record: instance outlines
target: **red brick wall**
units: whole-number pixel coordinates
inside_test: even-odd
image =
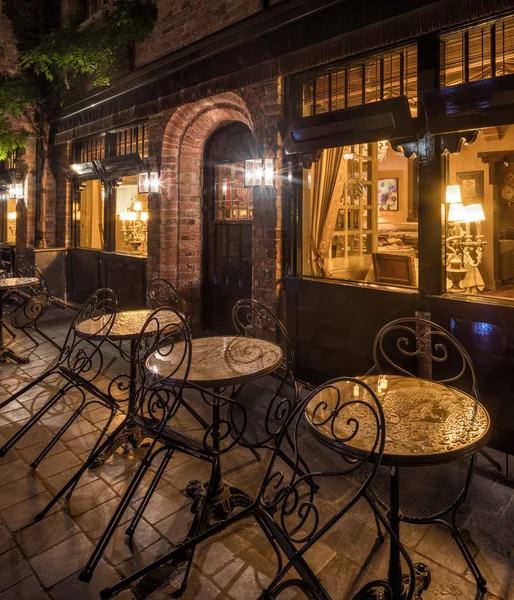
[[[136,66],[140,66],[185,46],[260,11],[261,7],[260,0],[221,0],[217,2],[213,0],[156,0],[159,13],[157,24],[151,36],[137,47],[136,56]],[[277,3],[284,0],[273,0]]]
[[[17,54],[16,42],[11,23],[4,11],[3,0],[0,3],[0,73],[2,74],[14,72],[16,70]]]
[[[171,114],[163,135],[160,194],[152,197],[150,208],[148,278],[159,275],[170,279],[186,297],[197,320],[200,310],[202,239],[202,191],[203,155],[206,142],[216,129],[232,122],[243,122],[250,128],[268,156],[275,156],[278,146],[277,122],[282,116],[282,106],[280,82],[276,82],[246,90],[242,95],[231,93],[222,94],[181,107]],[[253,296],[276,311],[280,288],[281,268],[281,203],[280,180],[276,189],[257,192],[254,196],[253,247]]]

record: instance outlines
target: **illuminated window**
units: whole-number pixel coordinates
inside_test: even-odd
[[[148,194],[138,194],[138,177],[135,175],[122,178],[122,182],[116,189],[116,252],[135,254],[143,256],[147,256]]]
[[[105,158],[106,149],[105,136],[94,136],[80,141],[76,150],[77,159],[73,162],[81,163],[90,162],[94,160],[99,160]]]
[[[492,23],[481,24],[467,29],[441,36],[441,86],[445,87],[489,78],[514,73],[514,17],[511,16]]]
[[[400,152],[396,152],[387,141],[377,143],[361,144],[324,150],[319,160],[303,172],[302,218],[303,233],[302,237],[303,275],[417,287],[418,253],[417,193],[416,188],[417,175],[415,159],[408,159]]]
[[[239,162],[217,164],[215,168],[215,197],[214,208],[215,212],[214,219],[218,221],[233,220],[252,220],[252,188],[244,188],[244,171],[245,165],[243,160]]]
[[[100,180],[92,180],[86,182],[80,193],[80,200],[75,215],[75,220],[78,227],[78,242],[80,247],[95,249],[103,249],[104,245],[104,202],[102,198],[102,188]]]
[[[358,62],[352,62],[345,66],[320,75],[302,79],[302,116],[308,116],[359,105],[404,95],[408,98],[412,116],[417,116],[417,49],[414,44],[400,49],[366,58]]]
[[[116,132],[116,155],[118,156],[135,153],[139,153],[141,158],[148,158],[149,129],[147,124],[141,124],[136,126]]]

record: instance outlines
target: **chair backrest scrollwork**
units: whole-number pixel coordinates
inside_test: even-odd
[[[233,324],[238,335],[271,340],[281,347],[284,355],[284,363],[290,368],[293,361],[293,351],[291,341],[288,333],[285,327],[275,314],[263,304],[258,301],[250,299],[242,299],[235,304],[232,312]]]
[[[301,557],[344,517],[361,498],[368,502],[382,523],[383,517],[366,492],[382,460],[386,437],[386,425],[381,403],[371,388],[360,380],[341,376],[318,387],[306,399],[302,400],[291,414],[285,427],[277,440],[277,445],[264,477],[257,501],[267,515],[268,527],[276,532]],[[279,459],[281,449],[292,453],[292,466]],[[294,561],[282,567],[282,574],[286,574]],[[412,564],[401,544],[400,549],[412,569]],[[409,587],[408,599],[412,597],[413,586]],[[383,526],[390,532],[388,523]],[[309,598],[320,596],[306,594]],[[361,477],[354,476],[359,472]]]
[[[46,293],[50,298],[50,293],[44,276],[40,269],[35,264],[24,257],[18,257],[16,260],[16,273],[21,277],[36,277],[40,282],[31,288],[35,294],[41,291]]]
[[[100,347],[108,336],[115,321],[117,310],[117,300],[113,290],[103,288],[98,290],[88,298],[80,308],[71,325],[61,352],[57,360],[57,366],[91,381],[99,374],[103,366],[103,359]]]
[[[187,321],[190,325],[191,317],[188,305],[183,297],[173,285],[167,280],[163,278],[153,278],[148,285],[147,292],[154,310],[160,307],[169,307],[173,308],[186,317]]]
[[[241,437],[241,445],[257,448],[267,445],[277,436],[295,407],[298,400],[298,387],[291,371],[293,356],[291,341],[285,327],[275,314],[259,301],[248,299],[242,299],[236,303],[233,309],[233,324],[238,334],[242,336],[273,341],[282,349],[283,355],[282,365],[271,374],[263,378],[240,387],[234,398],[246,408],[245,417],[249,419],[245,435]],[[233,410],[235,405],[231,405],[232,419],[242,414]]]
[[[13,313],[11,321],[14,328],[21,329],[35,325],[39,319],[43,314],[50,303],[50,297],[46,292],[40,291],[31,296]]]
[[[407,376],[417,376],[423,364],[427,365],[432,376],[428,377],[422,372],[420,376],[444,384],[448,384],[467,389],[475,398],[479,399],[476,374],[471,358],[466,350],[456,337],[439,325],[429,320],[415,317],[405,317],[393,321],[384,326],[376,335],[373,346],[373,355],[374,367],[378,373],[383,373],[385,369]]]
[[[136,414],[158,429],[163,428],[180,407],[183,389],[187,381],[191,362],[191,338],[189,326],[184,315],[174,308],[163,306],[153,311],[148,317],[137,339],[135,352],[132,358],[133,363],[131,371],[135,373],[136,381],[132,383],[137,399]]]

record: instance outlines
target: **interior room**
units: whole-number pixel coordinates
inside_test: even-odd
[[[324,150],[319,161],[313,163],[312,168],[304,170],[303,203],[303,272],[307,275],[417,287],[418,230],[417,213],[416,158],[406,159],[400,148],[396,152],[387,140],[376,143],[355,145]]]
[[[514,126],[484,128],[478,132],[475,140],[468,144],[464,144],[460,152],[448,155],[448,170],[447,185],[458,186],[459,195],[447,194],[447,217],[448,225],[447,248],[447,291],[497,297],[505,299],[514,299],[514,205]],[[451,263],[453,258],[454,263],[463,263],[466,274],[462,271],[463,278],[452,285],[451,280],[459,277]],[[479,212],[469,218],[466,212],[473,205]],[[458,213],[463,206],[465,213]]]

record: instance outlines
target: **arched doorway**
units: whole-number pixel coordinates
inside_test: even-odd
[[[206,331],[220,333],[233,333],[232,316],[232,308],[239,299],[252,296],[252,242],[253,188],[244,188],[244,174],[245,160],[253,156],[253,136],[251,130],[244,123],[234,123],[216,130],[207,141],[204,153],[203,196],[202,291],[202,328]]]

